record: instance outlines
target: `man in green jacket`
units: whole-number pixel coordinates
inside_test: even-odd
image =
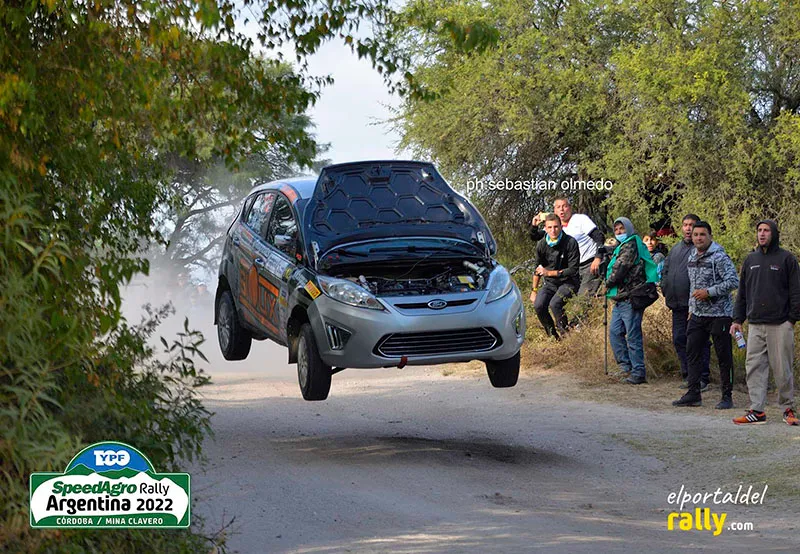
[[[619,244],[613,254],[607,270],[606,284],[608,297],[615,301],[609,331],[609,338],[616,361],[627,384],[638,385],[646,382],[643,340],[641,324],[644,310],[634,308],[631,302],[631,294],[640,291],[649,283],[658,282],[658,270],[647,249],[635,232],[634,226],[628,218],[620,217],[614,221],[614,233]]]

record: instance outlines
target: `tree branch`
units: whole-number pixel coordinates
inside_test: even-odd
[[[225,237],[224,235],[223,235],[213,240],[205,247],[201,250],[195,254],[191,256],[177,260],[179,264],[186,265],[196,262],[198,260],[204,258],[202,257],[216,246],[222,243]]]
[[[182,216],[178,218],[175,228],[170,235],[169,242],[172,245],[180,235],[186,223],[191,217],[216,210],[223,207],[232,206],[236,205],[242,201],[239,197],[228,201],[216,203],[205,207],[191,210]]]

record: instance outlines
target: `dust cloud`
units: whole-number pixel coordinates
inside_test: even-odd
[[[296,366],[287,364],[287,349],[269,340],[261,341],[254,340],[248,357],[241,361],[226,361],[220,351],[214,319],[214,302],[217,282],[202,282],[187,275],[165,270],[152,269],[149,276],[137,276],[122,292],[122,314],[132,326],[138,324],[148,317],[147,306],[156,311],[164,305],[171,304],[174,312],[160,323],[150,342],[160,359],[167,358],[160,340],[161,336],[171,345],[180,332],[184,332],[184,322],[188,318],[188,329],[200,331],[205,339],[198,349],[208,358],[208,363],[195,356],[195,366],[201,368],[212,377],[223,374],[241,373],[284,380],[296,378]],[[206,285],[204,291],[201,283]]]

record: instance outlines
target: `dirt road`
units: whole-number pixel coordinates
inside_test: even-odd
[[[702,476],[692,464],[666,454],[658,459],[635,445],[650,433],[662,440],[696,427],[711,435],[733,433],[741,440],[757,436],[759,429],[733,428],[728,419],[674,412],[655,414],[649,410],[565,398],[571,381],[556,375],[526,375],[513,389],[492,389],[480,367],[452,374],[439,368],[412,368],[377,371],[346,371],[335,376],[330,399],[314,404],[301,399],[292,367],[269,361],[270,369],[236,372],[236,365],[213,375],[216,384],[207,391],[206,404],[217,413],[213,420],[216,437],[205,449],[210,461],[205,473],[192,468],[194,493],[211,529],[236,516],[229,530],[229,547],[238,552],[567,552],[689,552],[701,547],[713,552],[798,552],[800,541],[785,492],[767,493],[763,504],[744,506],[706,504],[715,512],[728,513],[723,532],[667,530],[667,513],[679,510],[666,499],[683,485],[691,491],[737,491],[732,475],[716,469]],[[260,345],[255,358],[283,360],[283,351]],[[791,437],[793,428],[773,422],[770,431]],[[728,530],[730,523],[753,523],[753,531]],[[715,441],[707,441],[707,458],[715,457]],[[695,513],[691,503],[683,511]]]

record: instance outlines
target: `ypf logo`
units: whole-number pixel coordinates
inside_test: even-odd
[[[93,452],[95,459],[95,466],[115,466],[125,467],[130,461],[130,454],[125,450],[119,450],[115,451],[111,450],[94,450]]]

